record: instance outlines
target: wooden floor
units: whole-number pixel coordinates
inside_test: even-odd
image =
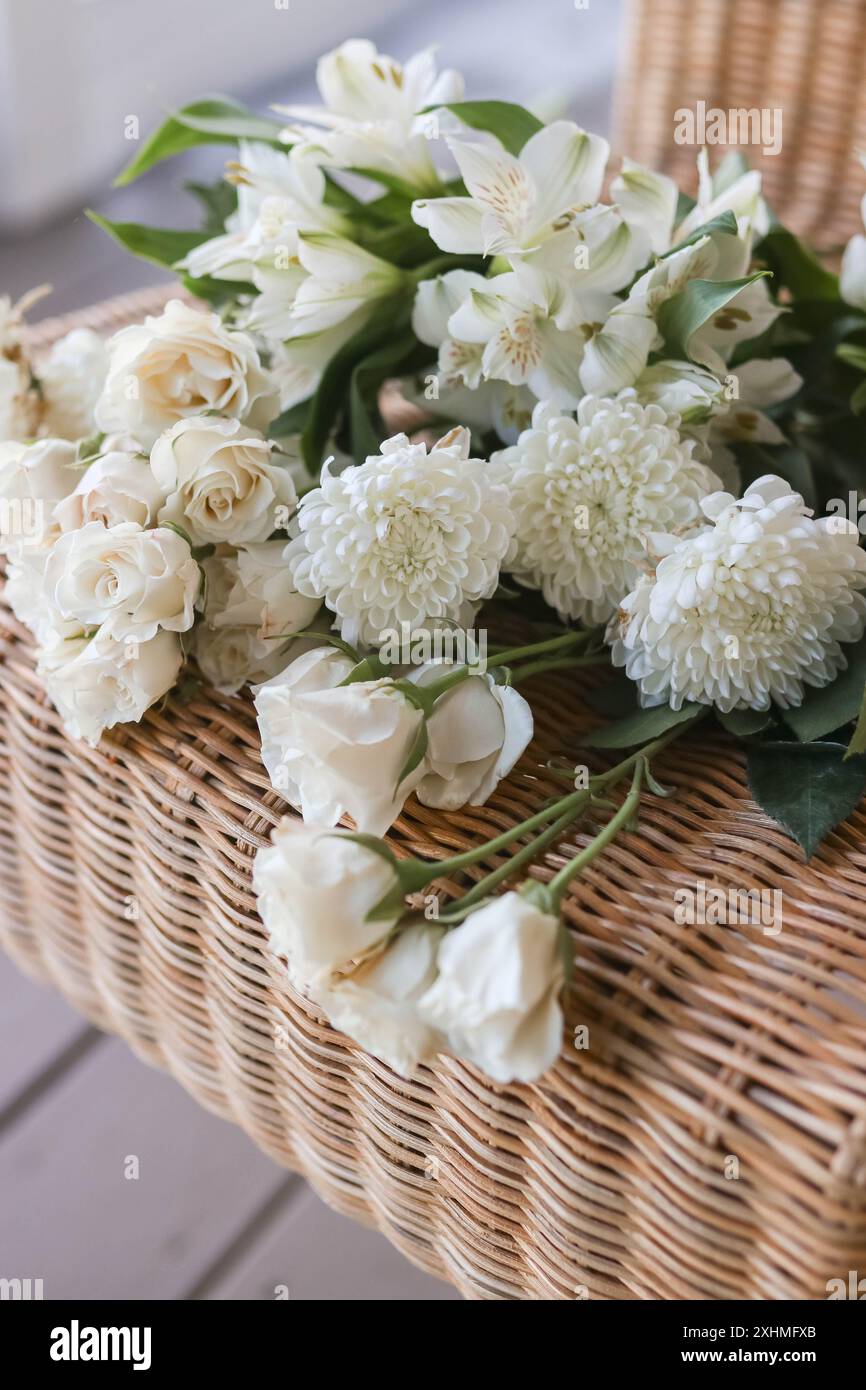
[[[237,1129],[205,1112],[171,1079],[139,1062],[121,1043],[90,1028],[60,1000],[25,979],[0,954],[0,1278],[43,1279],[44,1298],[209,1299],[456,1300],[456,1292],[416,1270],[383,1239],[327,1209],[303,1182],[275,1166]],[[465,71],[468,93],[530,101],[541,94],[550,111],[568,108],[589,130],[607,130],[619,0],[599,0],[581,11],[568,0],[476,0],[471,7],[454,0],[432,2],[375,36],[385,50],[403,56],[438,40],[443,60]],[[165,277],[161,271],[130,259],[74,209],[60,222],[0,248],[0,291],[16,296],[45,280],[56,290],[34,315],[59,313]],[[208,149],[155,170],[143,182],[90,201],[107,217],[163,225],[193,225],[188,196],[176,190],[178,177],[217,177],[224,154]],[[240,94],[258,108],[289,95],[285,90]],[[300,75],[289,82],[292,100],[307,100],[312,95]],[[347,3],[347,34],[354,31]]]

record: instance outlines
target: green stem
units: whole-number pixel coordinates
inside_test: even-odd
[[[546,671],[571,668],[582,668],[610,664],[610,658],[609,653],[601,653],[593,656],[576,657],[572,658],[566,657],[543,659],[520,666],[513,672],[512,683],[514,684]]]
[[[536,837],[498,868],[486,875],[458,900],[453,911],[442,914],[438,920],[446,923],[460,921],[476,903],[488,895],[493,888],[531,861],[566,829],[590,798],[590,793],[585,790],[578,794],[583,800],[582,804],[576,802],[540,835]]]
[[[496,665],[506,665],[519,660],[527,656],[535,657],[548,652],[559,651],[566,648],[585,644],[593,634],[590,632],[568,631],[558,636],[522,646],[510,648],[500,651],[495,654]]]
[[[570,882],[615,838],[622,826],[632,819],[640,801],[646,764],[645,758],[640,754],[634,768],[631,788],[622,805],[600,833],[555,875],[548,886],[554,911],[558,913],[562,897]]]

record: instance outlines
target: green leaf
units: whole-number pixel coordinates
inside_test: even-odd
[[[855,755],[866,753],[866,690],[864,690],[856,726],[845,753],[845,758],[848,759]]]
[[[447,108],[467,126],[493,134],[510,153],[516,156],[531,137],[543,128],[543,123],[530,112],[520,105],[496,100],[482,100],[435,104],[424,108],[421,114]]]
[[[655,739],[671,728],[692,719],[703,711],[703,707],[696,704],[686,704],[679,711],[671,709],[668,704],[641,710],[584,737],[583,742],[588,746],[602,748],[620,748],[636,746]]]
[[[808,743],[821,738],[857,718],[860,711],[866,680],[866,636],[857,643],[845,649],[849,665],[830,684],[819,689],[808,689],[800,707],[781,710],[781,717],[796,735],[800,742]]]
[[[224,280],[211,277],[194,277],[181,272],[180,278],[183,285],[190,294],[220,309],[235,303],[240,295],[254,295],[258,292],[253,284],[245,282]]]
[[[820,499],[811,459],[804,449],[794,445],[768,446],[748,441],[735,441],[734,449],[741,476],[741,486],[742,490],[759,478],[768,474],[778,475],[787,481],[795,491],[799,492],[809,507],[816,508]]]
[[[204,232],[191,232],[149,227],[134,223],[112,222],[88,208],[86,215],[89,219],[104,230],[122,246],[136,256],[159,266],[173,268],[175,264],[206,239]]]
[[[699,226],[687,237],[680,241],[669,251],[664,253],[658,259],[665,259],[671,256],[707,236],[722,234],[734,236],[738,236],[738,229],[736,217],[731,211],[725,211]]]
[[[426,718],[422,717],[418,730],[405,762],[398,776],[394,794],[396,798],[400,787],[406,778],[419,766],[427,751],[428,745],[428,731]]]
[[[850,408],[854,415],[858,416],[866,413],[866,382],[862,382],[855,390],[852,394],[850,400]]]
[[[751,737],[763,731],[773,723],[773,717],[770,711],[747,710],[733,710],[727,713],[717,712],[717,718],[724,728],[733,736],[737,738],[744,738]]]
[[[211,184],[205,184],[190,180],[184,182],[183,187],[203,204],[205,212],[205,219],[200,229],[210,238],[223,234],[227,218],[237,210],[237,189],[223,178]]]
[[[823,742],[800,744],[785,742],[768,742],[753,745],[748,749],[747,760],[750,792],[760,808],[800,844],[808,861],[826,834],[849,816],[859,803],[866,789],[866,757],[844,758],[845,745]]]
[[[267,437],[271,439],[277,439],[296,434],[302,433],[308,420],[310,409],[310,399],[298,403],[282,412],[269,426],[267,432]]]
[[[780,225],[770,230],[757,249],[758,256],[773,272],[777,286],[785,286],[790,290],[795,299],[836,301],[840,299],[838,277],[823,267],[808,248],[791,232]]]
[[[240,104],[230,99],[216,97],[199,100],[171,114],[145,142],[139,151],[114,181],[115,186],[122,186],[130,183],[159,162],[198,145],[235,143],[241,139],[260,141],[286,148],[279,140],[280,123],[257,117]]]
[[[350,380],[349,401],[350,438],[352,455],[358,463],[371,454],[377,454],[384,435],[377,403],[379,389],[385,380],[401,372],[412,372],[423,362],[430,361],[431,350],[418,342],[413,333],[409,330],[367,357],[354,368]]]
[[[836,349],[836,355],[847,364],[862,372],[866,372],[866,347],[852,343],[840,343]]]
[[[664,338],[667,354],[676,359],[689,358],[688,344],[694,334],[751,283],[763,276],[765,272],[758,273],[732,281],[692,280],[683,291],[674,295],[660,306],[657,317],[658,326]]]

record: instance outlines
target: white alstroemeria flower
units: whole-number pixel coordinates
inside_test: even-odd
[[[378,171],[401,178],[420,191],[435,190],[441,183],[430,157],[429,118],[419,114],[427,107],[462,100],[464,79],[452,69],[437,75],[433,48],[420,52],[403,64],[379,52],[369,40],[352,39],[320,58],[317,69],[317,83],[324,106],[278,106],[274,108],[302,124],[289,126],[283,134],[286,139],[303,142],[301,149],[332,167]]]
[[[194,652],[207,679],[223,693],[235,694],[243,684],[265,682],[287,664],[285,648],[291,635],[311,626],[320,606],[318,601],[299,595],[284,559],[285,541],[278,540],[240,547],[236,552],[227,548],[202,561],[206,579],[204,621],[196,630]]]
[[[95,430],[94,409],[103,388],[108,368],[108,354],[104,339],[89,329],[75,329],[56,342],[45,359],[39,363],[38,375],[44,404],[43,427],[53,436],[76,440],[91,437]]]
[[[856,524],[834,517],[816,519],[785,480],[769,475],[754,482],[739,501],[725,493],[715,493],[701,503],[709,524],[684,538],[652,536],[653,550],[664,555],[652,576],[644,575],[622,603],[608,630],[613,662],[638,683],[642,704],[680,707],[688,700],[725,710],[768,709],[773,701],[784,708],[801,704],[806,686],[820,687],[829,683],[847,664],[843,645],[860,639],[866,623],[866,553],[860,547]]]
[[[793,396],[803,384],[802,378],[786,358],[752,359],[740,365],[732,375],[737,387],[737,396],[731,399],[728,411],[713,418],[711,437],[715,440],[746,440],[759,443],[778,444],[786,442],[786,436],[765,412],[765,408],[777,405]]]
[[[469,197],[446,197],[415,201],[411,212],[415,221],[428,230],[433,241],[443,252],[516,256],[533,251],[565,225],[573,214],[598,202],[609,151],[608,142],[567,121],[556,121],[532,135],[516,158],[498,144],[484,144],[451,138],[448,142],[468,191]]]
[[[759,169],[737,173],[731,163],[729,173],[722,168],[713,177],[710,172],[708,150],[700,150],[697,161],[699,178],[696,205],[677,228],[673,237],[675,245],[689,237],[700,227],[727,212],[732,212],[737,220],[738,236],[717,234],[712,237],[718,254],[715,279],[731,279],[743,276],[750,262],[753,239],[766,235],[770,226],[770,214],[761,194],[762,178]]]
[[[334,980],[338,971],[364,959],[380,945],[400,916],[404,907],[399,900],[392,917],[369,922],[366,915],[399,886],[393,866],[386,857],[361,844],[348,831],[307,826],[288,816],[272,832],[271,845],[259,850],[253,864],[253,885],[271,951],[286,959],[290,981],[302,994],[316,996]]]
[[[81,475],[73,491],[55,506],[53,514],[62,531],[80,530],[87,522],[98,521],[109,527],[125,522],[133,522],[144,528],[156,525],[157,516],[165,501],[165,495],[153,473],[147,456],[120,451],[101,454]]]
[[[199,567],[186,541],[174,531],[163,527],[146,530],[132,521],[107,528],[101,521],[92,521],[75,531],[65,532],[56,541],[46,563],[44,589],[46,598],[63,620],[79,622],[84,629],[97,628],[117,638],[146,642],[160,630],[186,632],[194,622],[194,606],[201,580]]]
[[[0,443],[0,554],[19,544],[40,546],[52,529],[52,515],[55,505],[73,489],[79,475],[76,471],[76,448],[71,442],[59,439],[44,439],[28,445],[11,441]]]
[[[647,234],[652,252],[659,256],[671,248],[679,194],[678,186],[668,177],[650,170],[627,158],[623,158],[621,171],[613,180],[610,187],[611,194],[625,222],[632,228],[640,228]]]
[[[694,444],[679,437],[677,417],[669,418],[658,405],[641,406],[630,391],[615,399],[583,398],[574,420],[544,402],[535,409],[532,428],[523,434],[516,445],[494,454],[490,464],[507,483],[517,522],[516,553],[508,565],[520,582],[541,589],[548,604],[564,619],[597,624],[610,618],[622,596],[634,586],[644,561],[643,534],[692,526],[701,518],[700,500],[719,486],[719,480],[693,456]]]
[[[217,314],[191,308],[179,300],[170,300],[161,315],[146,317],[145,322],[122,329],[108,342],[109,370],[104,389],[95,408],[96,425],[104,431],[128,431],[149,449],[161,433],[182,419],[211,411],[243,421],[254,427],[266,427],[277,413],[276,394],[268,374],[263,370],[254,341],[245,333],[226,328]]]
[[[854,307],[866,312],[866,236],[858,234],[853,236],[847,245],[843,257],[840,272],[840,293],[842,298]],[[861,202],[861,218],[866,227],[866,194]],[[866,151],[859,154],[861,162],[866,170]]]
[[[342,636],[351,643],[382,644],[386,632],[400,632],[404,621],[413,632],[435,627],[437,618],[467,626],[481,602],[495,592],[500,568],[511,546],[513,522],[506,491],[483,460],[469,458],[469,432],[459,427],[427,449],[426,443],[411,444],[402,433],[384,442],[379,453],[333,477],[325,466],[320,486],[304,495],[297,510],[301,534],[286,550],[299,592],[323,599],[335,616]]]
[[[421,1017],[446,1036],[449,1050],[474,1064],[499,1083],[536,1081],[556,1060],[562,1043],[563,1014],[559,998],[564,980],[564,963],[560,944],[562,928],[558,918],[541,910],[517,892],[508,892],[471,914],[463,924],[447,933],[438,951],[438,978],[418,1003]]]
[[[421,765],[402,775],[420,735],[423,716],[389,678],[342,684],[352,665],[340,654],[318,648],[296,658],[276,677],[254,691],[262,742],[262,757],[273,784],[310,824],[334,825],[347,813],[360,831],[383,835],[400,813],[406,799],[424,773]]]
[[[399,932],[386,948],[349,972],[337,977],[329,987],[314,989],[313,998],[324,1010],[331,1024],[404,1077],[410,1077],[420,1064],[431,1061],[445,1046],[443,1037],[420,1016],[418,1004],[436,980],[438,950],[445,930],[430,923],[416,923]]]
[[[514,386],[527,386],[536,397],[556,400],[564,406],[575,406],[584,393],[580,373],[585,341],[584,327],[561,326],[563,313],[570,308],[554,278],[543,277],[547,300],[542,306],[517,274],[510,272],[486,280],[484,288],[471,289],[468,297],[449,319],[449,333],[456,342],[483,346],[481,365],[484,378],[503,380]]]
[[[275,530],[282,529],[298,501],[289,471],[271,462],[273,444],[256,431],[242,426],[237,420],[202,415],[182,420],[158,438],[151,453],[151,469],[167,500],[158,515],[161,523],[169,522],[188,533],[194,544],[264,542]]]
[[[292,317],[299,333],[312,334],[334,327],[354,312],[394,292],[404,282],[405,274],[397,267],[365,251],[354,243],[328,233],[309,233],[300,235],[298,241],[298,254],[301,265],[308,274],[299,286],[293,302]]]
[[[160,631],[147,642],[120,641],[101,632],[91,640],[67,641],[59,639],[39,653],[38,673],[69,734],[95,746],[103,732],[120,723],[138,722],[152,705],[175,685],[184,658],[179,637],[174,632]]]
[[[728,410],[728,404],[724,397],[724,387],[715,374],[691,362],[665,359],[645,368],[633,384],[636,400],[645,405],[657,404],[670,415],[678,415],[683,425],[693,426],[703,424]]]
[[[514,687],[497,684],[490,674],[471,675],[438,699],[427,721],[428,744],[424,760],[424,775],[416,790],[418,798],[424,805],[446,809],[484,805],[500,781],[507,776],[532,739],[534,726],[530,705]],[[450,663],[431,661],[407,677],[422,686],[446,674]]]

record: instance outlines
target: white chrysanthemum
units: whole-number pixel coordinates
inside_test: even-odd
[[[337,617],[340,632],[348,641],[379,645],[387,632],[425,630],[439,618],[468,625],[482,600],[492,595],[515,528],[507,491],[482,460],[469,458],[469,432],[459,427],[432,446],[413,444],[401,433],[383,443],[379,454],[332,477],[325,468],[321,486],[303,496],[298,513],[301,535],[286,548],[298,592],[323,599]]]
[[[645,575],[625,599],[608,632],[614,662],[639,684],[643,705],[669,704],[676,709],[689,701],[715,706],[725,712],[739,708],[768,709],[772,700],[784,708],[801,704],[805,686],[824,687],[847,663],[841,644],[859,640],[866,622],[866,554],[860,547],[857,526],[838,517],[814,519],[800,496],[781,478],[769,475],[754,482],[739,501],[721,491],[704,500],[702,510],[711,523],[684,539],[653,536],[654,548],[663,555],[652,577]]]
[[[583,398],[575,420],[545,402],[535,408],[532,427],[521,435],[517,444],[497,453],[491,461],[507,484],[516,522],[516,556],[509,566],[523,584],[541,589],[547,602],[566,620],[606,621],[636,582],[644,553],[641,534],[685,528],[700,519],[699,500],[720,485],[714,474],[693,456],[694,443],[679,438],[676,419],[656,405],[641,406],[629,390],[615,399]]]

